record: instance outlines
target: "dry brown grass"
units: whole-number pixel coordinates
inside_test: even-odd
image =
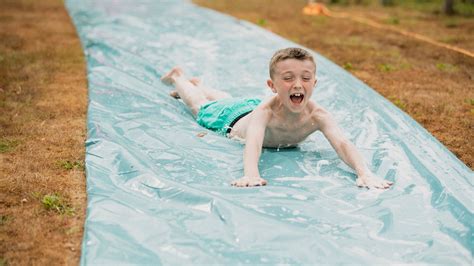
[[[257,24],[267,29],[316,51],[342,66],[387,98],[415,119],[439,140],[469,167],[474,169],[474,154],[472,150],[474,146],[474,58],[395,33],[382,30],[347,19],[308,16],[302,15],[302,9],[308,1],[302,0],[287,1],[283,0],[193,0],[196,3]],[[370,19],[374,21],[424,35],[438,41],[450,44],[474,52],[474,19],[462,16],[448,17],[426,12],[420,12],[397,7],[385,8],[374,5],[370,7],[351,5],[334,5],[329,7],[332,11],[343,12]]]
[[[0,5],[0,183],[0,264],[22,265],[77,264],[79,259],[85,209],[85,180],[83,168],[84,153],[86,97],[86,79],[85,66],[81,46],[61,0],[1,0]],[[61,202],[47,202],[48,196],[59,195]],[[72,168],[65,161],[77,162]]]
[[[78,264],[85,211],[85,179],[83,170],[84,154],[86,98],[86,78],[85,65],[79,41],[61,0],[1,0],[0,5],[0,238],[0,264]],[[265,1],[255,0],[211,1],[199,0],[198,2],[253,22],[264,21],[265,27],[282,35],[314,49],[346,68],[390,99],[420,122],[467,164],[473,168],[474,160],[471,150],[473,146],[473,59],[391,33],[387,33],[348,21],[316,17],[303,17],[300,12],[306,1]],[[408,16],[411,12],[392,10],[389,12],[399,12],[400,27],[415,29],[426,35],[473,51],[474,40],[472,19],[456,18],[457,27],[447,26],[441,19],[428,15]],[[343,9],[384,22],[395,16],[384,9],[367,9],[350,6]],[[61,202],[54,202],[55,194],[60,196]]]

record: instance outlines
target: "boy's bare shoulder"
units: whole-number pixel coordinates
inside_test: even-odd
[[[311,107],[311,119],[314,123],[319,124],[325,123],[325,122],[334,120],[333,119],[332,114],[323,107],[318,104],[314,102],[311,102],[310,109]]]
[[[251,112],[250,116],[251,120],[255,120],[256,119],[261,121],[259,122],[263,122],[261,120],[265,121],[269,121],[271,119],[272,115],[271,103],[269,100],[265,100],[260,104]]]
[[[276,98],[272,97],[262,101],[254,110],[264,115],[271,116],[273,110],[274,100]]]

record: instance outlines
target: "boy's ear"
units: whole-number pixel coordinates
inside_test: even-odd
[[[268,79],[267,82],[268,87],[272,90],[272,92],[276,93],[276,89],[275,89],[273,81],[270,79]]]

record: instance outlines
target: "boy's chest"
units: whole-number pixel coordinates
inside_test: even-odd
[[[308,120],[301,121],[275,121],[269,124],[265,132],[264,145],[268,147],[289,146],[293,146],[301,142],[305,139],[312,133],[316,130],[317,126],[312,123]]]

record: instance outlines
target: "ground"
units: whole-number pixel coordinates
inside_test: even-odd
[[[0,225],[0,264],[78,264],[86,205],[86,198],[84,166],[87,96],[86,66],[78,37],[61,0],[1,0],[0,5]],[[473,142],[474,94],[474,57],[405,36],[395,31],[377,28],[346,18],[315,17],[302,15],[301,10],[307,1],[236,0],[228,1],[195,0],[201,5],[208,6],[254,23],[314,50],[342,66],[375,89],[420,123],[469,167],[474,168]],[[355,5],[330,5],[330,10],[365,18],[383,25],[418,33],[441,42],[474,52],[474,23],[471,15],[447,17],[424,10],[414,11],[405,8]]]
[[[0,265],[23,265],[78,264],[79,260],[86,202],[84,163],[84,144],[86,132],[86,110],[87,100],[86,69],[82,51],[77,35],[61,0],[1,0],[0,5],[0,199]]]

